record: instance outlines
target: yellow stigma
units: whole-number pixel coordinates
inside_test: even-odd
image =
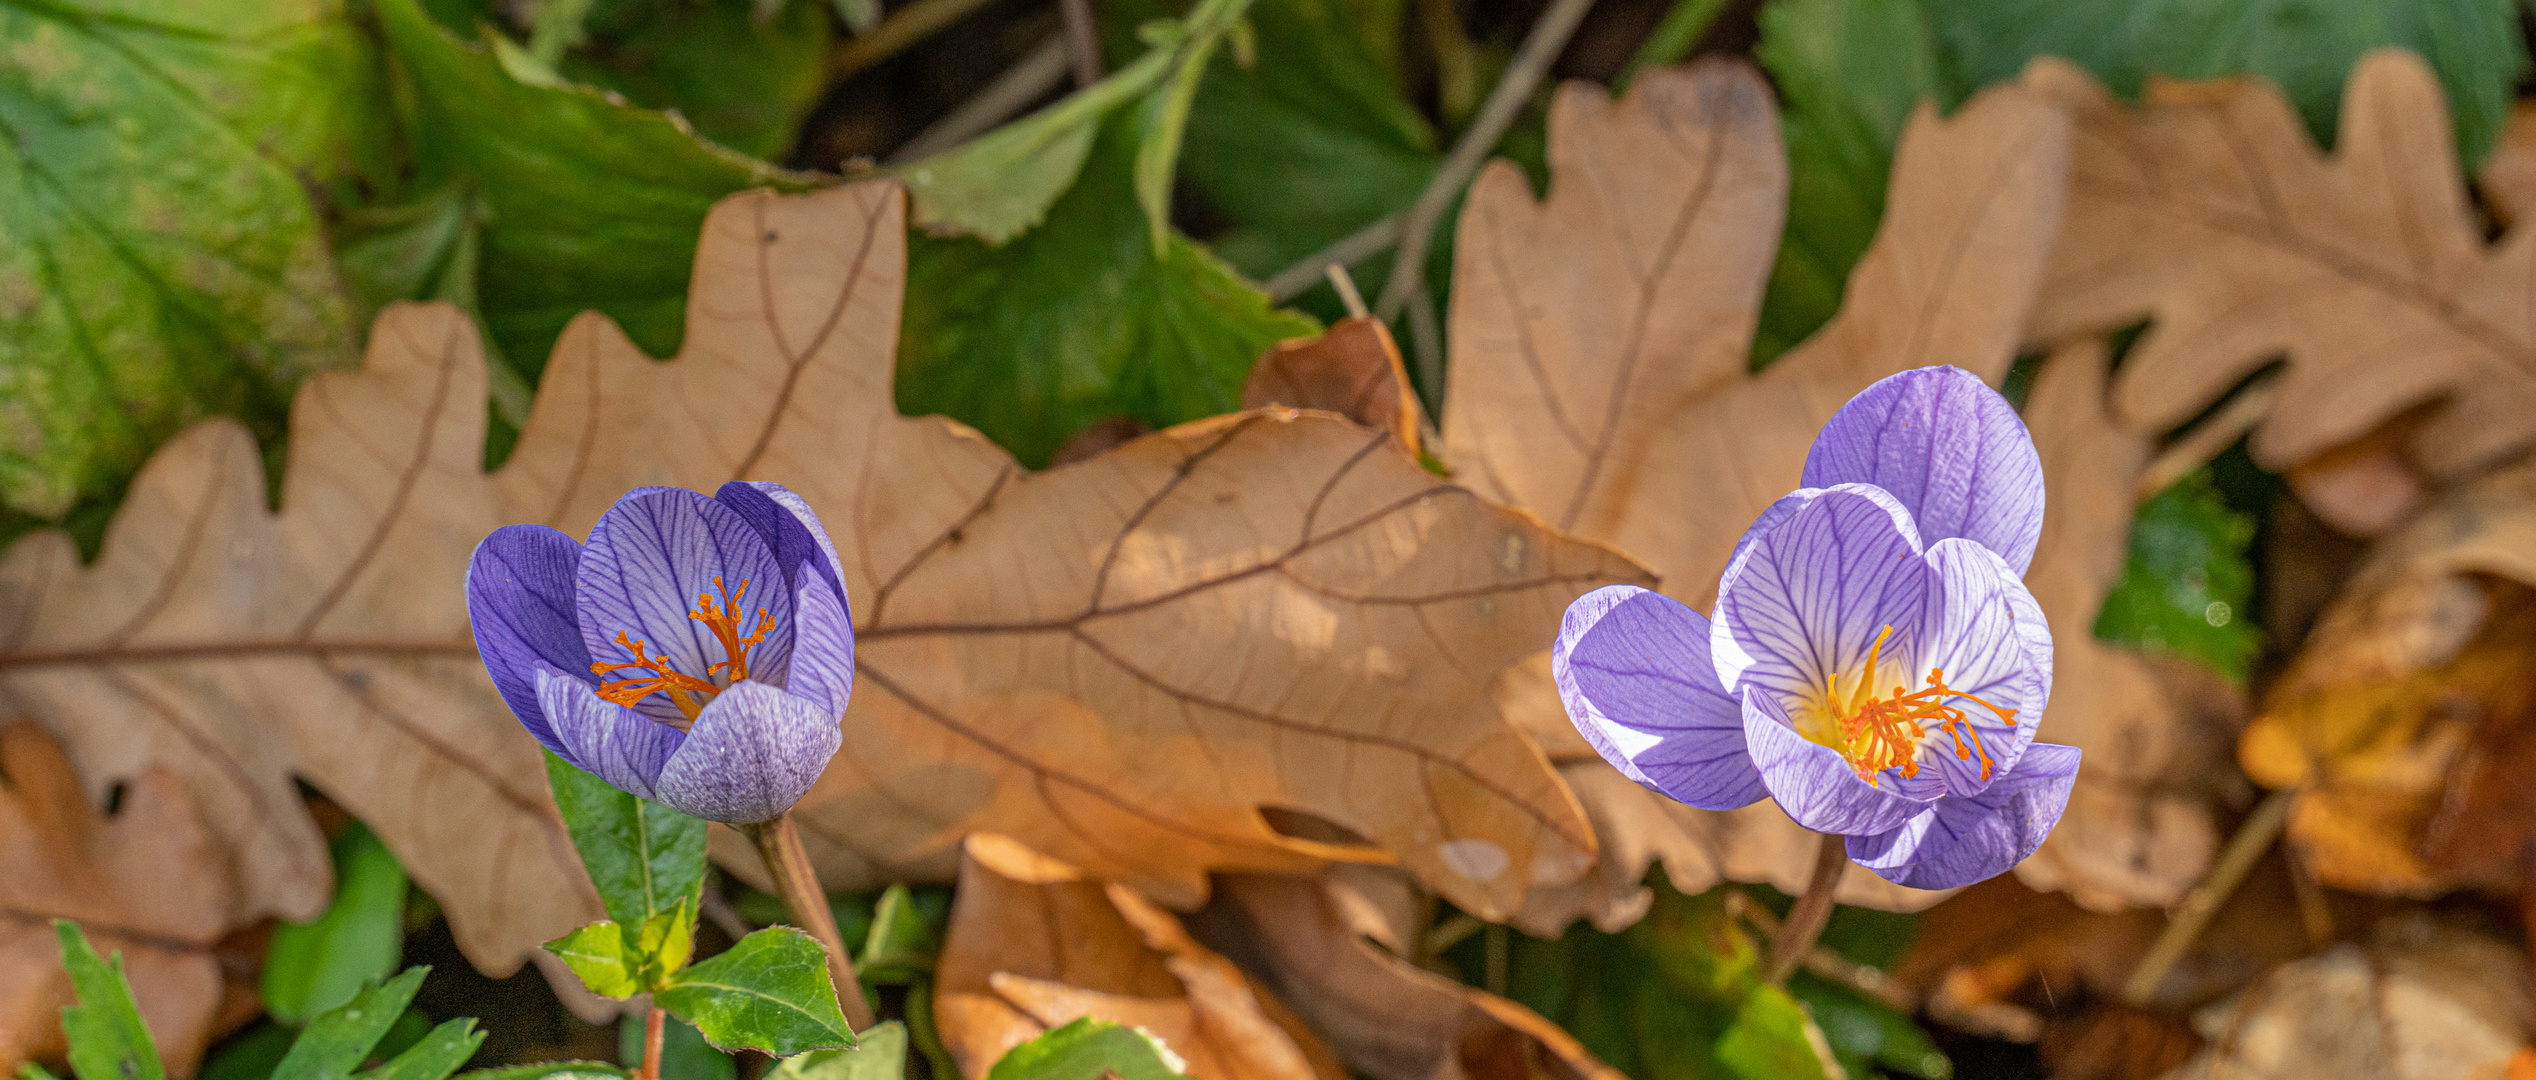
[[[1923,689],[1912,691],[1897,684],[1885,698],[1875,694],[1882,647],[1892,630],[1888,624],[1871,645],[1860,679],[1844,701],[1837,672],[1828,676],[1820,714],[1812,724],[1799,723],[1800,734],[1841,753],[1861,780],[1876,785],[1879,772],[1897,768],[1905,778],[1918,775],[1917,753],[1932,727],[1949,735],[1958,760],[1980,759],[1982,779],[1990,779],[1994,765],[1974,734],[1967,714],[1947,703],[1954,698],[1973,702],[2013,727],[2016,710],[2005,710],[1945,685],[1943,669],[1932,668]]]

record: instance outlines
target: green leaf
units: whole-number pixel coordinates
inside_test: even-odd
[[[2329,146],[2336,129],[2342,87],[2349,70],[2370,47],[2406,46],[2427,58],[2445,87],[2461,160],[2470,169],[2491,146],[2506,122],[2516,82],[2527,66],[2515,0],[2142,0],[2119,3],[2072,3],[2067,0],[1922,0],[1965,88],[2013,77],[2031,57],[2062,55],[2088,69],[2117,93],[2133,97],[2151,73],[2182,79],[2254,74],[2281,86],[2319,141]]]
[[[703,136],[739,152],[766,159],[779,159],[790,151],[801,123],[823,89],[830,34],[826,0],[790,0],[772,19],[755,18],[749,3],[732,0],[601,0],[582,24],[590,41],[554,66],[568,79],[620,93],[640,106],[677,110]]]
[[[908,886],[893,883],[879,897],[860,953],[856,958],[857,976],[875,983],[904,983],[933,969],[941,944],[936,922],[923,913]]]
[[[654,1003],[692,1024],[712,1044],[727,1051],[746,1047],[782,1057],[814,1049],[854,1046],[854,1037],[840,1011],[821,946],[806,934],[788,927],[771,927],[747,935],[727,951],[676,974],[654,994]]]
[[[99,957],[75,922],[57,919],[53,922],[65,966],[79,1003],[62,1009],[63,1024],[69,1045],[69,1064],[80,1080],[164,1080],[165,1073],[151,1035],[134,1005],[119,953],[110,960]]]
[[[714,1047],[691,1025],[673,1016],[665,1019],[660,1074],[672,1080],[736,1080],[737,1066],[733,1056]],[[641,1015],[628,1015],[621,1023],[619,1029],[620,1059],[638,1063],[642,1060],[646,1018]]]
[[[1086,1016],[1013,1047],[990,1070],[985,1080],[1101,1080],[1112,1075],[1121,1080],[1185,1080],[1183,1060],[1146,1031]]]
[[[272,1080],[337,1080],[352,1074],[402,1016],[429,969],[416,966],[379,985],[366,988],[350,1002],[311,1019],[274,1072]]]
[[[759,185],[797,191],[821,182],[703,141],[677,116],[628,106],[598,91],[577,85],[529,86],[514,78],[489,50],[458,40],[409,0],[376,0],[378,17],[413,86],[422,155],[417,187],[427,190],[461,177],[471,178],[488,211],[479,266],[486,329],[505,355],[533,380],[565,322],[584,309],[596,308],[618,321],[637,344],[658,355],[674,353],[683,332],[685,295],[698,231],[706,210],[724,194]]]
[[[1137,142],[1135,125],[1123,117],[1106,125],[1077,184],[1052,206],[1044,224],[1001,248],[970,239],[910,238],[909,284],[899,359],[898,404],[908,414],[943,413],[968,423],[1009,448],[1029,467],[1044,467],[1064,440],[1093,420],[1124,413],[1159,427],[1236,409],[1243,379],[1262,350],[1277,341],[1318,331],[1308,316],[1272,310],[1267,298],[1197,244],[1174,233],[1157,257],[1130,179]]]
[[[663,982],[674,961],[682,965],[691,942],[684,929],[687,922],[680,908],[658,914],[639,937],[612,920],[588,924],[545,944],[544,948],[564,961],[592,993],[611,998],[626,998],[653,990]],[[670,947],[677,950],[675,957],[664,955]]]
[[[434,1027],[420,1040],[378,1067],[356,1074],[362,1080],[444,1080],[465,1064],[484,1040],[486,1034],[476,1029],[472,1018],[454,1018]]]
[[[354,360],[353,311],[327,259],[324,227],[303,182],[392,175],[387,100],[374,55],[338,0],[228,0],[142,5],[104,0],[3,4],[0,11],[0,207],[0,506],[54,520],[81,504],[111,500],[158,441],[209,412],[236,415],[267,442],[280,439],[291,390],[308,374]]]
[[[218,1052],[206,1061],[198,1074],[197,1080],[267,1080],[286,1054],[295,1036],[294,1030],[269,1022],[262,1022],[247,1033],[224,1040]]]
[[[2262,645],[2262,631],[2251,621],[2254,578],[2251,551],[2256,525],[2252,517],[2228,506],[2207,466],[2185,477],[2141,506],[2132,524],[2129,552],[2124,571],[2105,600],[2094,631],[2097,637],[2200,660],[2238,680]]]
[[[1785,0],[1762,9],[1758,58],[1780,88],[1791,177],[1788,216],[1756,329],[1754,359],[1765,364],[1812,334],[1837,310],[1847,276],[1872,239],[1881,216],[1893,152],[1910,113],[1922,99],[1946,100],[1935,41],[1917,0]]]
[[[875,1025],[858,1035],[858,1046],[850,1049],[812,1051],[780,1060],[767,1076],[767,1080],[902,1080],[906,1075],[908,1036],[905,1026],[895,1020]]]
[[[550,751],[546,754],[550,785],[583,863],[611,918],[626,927],[645,927],[661,912],[683,906],[690,914],[699,910],[706,869],[706,822],[627,793],[563,761]]]
[[[627,1069],[611,1063],[585,1060],[566,1060],[535,1063],[477,1070],[462,1074],[459,1080],[575,1080],[579,1078],[620,1077],[627,1075]],[[705,1080],[690,1074],[680,1074],[683,1080]],[[641,1020],[636,1017],[635,1022],[639,1027]]]
[[[288,1025],[349,1002],[363,987],[396,971],[400,961],[407,877],[393,855],[366,827],[356,822],[341,830],[331,843],[337,885],[334,898],[318,919],[307,923],[284,923],[277,927],[267,950],[261,988],[268,1013]]]
[[[1873,1077],[1878,1069],[1923,1080],[1948,1080],[1953,1074],[1952,1063],[1910,1018],[1885,1003],[1853,989],[1821,979],[1800,970],[1790,981],[1789,992],[1806,1006],[1840,1064],[1853,1077]]]

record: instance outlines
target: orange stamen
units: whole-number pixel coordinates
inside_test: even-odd
[[[621,663],[592,662],[591,672],[602,675],[631,667],[652,673],[647,677],[630,677],[602,685],[596,692],[604,699],[629,708],[654,692],[664,692],[691,721],[720,690],[748,676],[747,653],[763,641],[769,629],[766,608],[756,609],[758,626],[753,634],[742,635],[738,601],[743,598],[750,581],[742,579],[736,589],[726,588],[718,575],[712,581],[722,595],[718,603],[710,593],[700,593],[690,619],[704,623],[722,645],[727,659],[709,666],[703,679],[671,669],[666,659],[648,656],[646,641],[632,640],[621,630],[614,640],[633,655],[633,661]]]
[[[1826,705],[1834,711],[1843,745],[1836,745],[1861,779],[1873,785],[1879,772],[1896,768],[1907,778],[1918,773],[1917,751],[1932,727],[1949,735],[1957,760],[1979,760],[1984,781],[1992,776],[1994,764],[1972,729],[1967,713],[1948,704],[1955,698],[1979,705],[2011,727],[2016,723],[2015,710],[2004,710],[1976,696],[1961,693],[1945,685],[1943,669],[1932,668],[1925,688],[1913,692],[1902,686],[1893,687],[1891,697],[1878,699],[1873,694],[1882,645],[1892,630],[1887,625],[1871,646],[1860,683],[1847,702],[1841,701],[1835,674],[1827,682]]]

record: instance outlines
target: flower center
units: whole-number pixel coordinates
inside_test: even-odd
[[[1955,756],[1960,760],[1979,759],[1983,781],[1990,779],[1994,765],[1973,731],[1967,713],[1948,704],[1950,700],[1970,701],[2013,727],[2016,710],[2003,710],[1978,697],[1947,687],[1942,668],[1931,668],[1925,688],[1913,691],[1897,684],[1885,698],[1874,693],[1882,645],[1892,630],[1886,625],[1871,646],[1864,671],[1855,689],[1844,702],[1836,673],[1827,679],[1825,706],[1831,728],[1807,736],[1840,752],[1852,765],[1857,777],[1875,786],[1879,772],[1897,767],[1905,777],[1915,777],[1919,770],[1917,755],[1920,746],[1932,738],[1930,728],[1951,736]]]
[[[762,641],[768,632],[767,609],[756,609],[756,632],[743,636],[740,602],[750,582],[742,578],[735,590],[724,586],[722,577],[715,576],[712,583],[722,594],[718,603],[711,593],[700,593],[690,619],[704,624],[721,643],[727,660],[708,666],[703,679],[672,669],[666,659],[647,656],[647,642],[632,639],[622,630],[614,640],[634,656],[632,661],[620,663],[593,662],[590,671],[603,676],[626,668],[650,672],[643,676],[624,676],[602,685],[596,692],[604,699],[629,708],[653,692],[664,692],[690,723],[719,691],[748,676],[747,652]]]

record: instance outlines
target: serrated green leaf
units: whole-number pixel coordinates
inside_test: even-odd
[[[359,1080],[444,1080],[465,1064],[484,1040],[486,1034],[476,1029],[472,1018],[455,1018],[434,1027],[417,1042],[378,1067],[356,1074]]]
[[[591,992],[604,997],[625,998],[646,992],[643,957],[637,945],[629,940],[622,926],[612,921],[602,921],[586,925],[543,945],[546,950],[564,961]]]
[[[476,1070],[461,1074],[460,1080],[578,1080],[582,1078],[614,1078],[628,1075],[627,1069],[611,1063],[586,1060],[554,1061]],[[682,1080],[700,1080],[700,1078],[682,1077]]]
[[[831,38],[826,0],[789,0],[773,17],[761,19],[741,0],[601,0],[582,23],[589,41],[553,66],[567,79],[618,92],[642,107],[677,110],[702,136],[742,153],[770,160],[781,159],[792,147],[803,120],[826,84],[825,66]]]
[[[655,1003],[694,1026],[712,1044],[727,1051],[746,1047],[782,1057],[810,1050],[854,1046],[854,1036],[841,1014],[821,946],[806,934],[788,927],[773,927],[750,933],[727,951],[679,972],[654,994]]]
[[[288,1025],[349,1002],[365,986],[396,971],[401,959],[403,909],[408,886],[406,874],[386,847],[366,827],[356,822],[344,828],[330,843],[337,882],[335,896],[319,918],[307,923],[284,923],[277,927],[267,950],[261,988],[268,1013]]]
[[[1009,1050],[990,1070],[985,1080],[1099,1080],[1113,1076],[1121,1080],[1185,1080],[1183,1060],[1145,1030],[1087,1016],[1046,1032]]]
[[[757,185],[797,191],[824,181],[791,172],[699,139],[681,118],[630,106],[596,90],[571,84],[537,88],[518,81],[487,48],[459,40],[409,0],[376,0],[377,17],[413,86],[420,148],[418,189],[428,190],[460,178],[471,179],[489,209],[479,267],[486,329],[509,359],[533,380],[565,322],[584,309],[596,308],[618,321],[636,343],[659,356],[675,352],[683,331],[686,289],[703,214],[723,195]]]
[[[899,1080],[906,1076],[906,1060],[909,1042],[906,1027],[895,1020],[876,1025],[859,1034],[857,1046],[851,1049],[812,1051],[782,1059],[767,1075],[767,1080]]]
[[[303,182],[392,174],[387,99],[375,54],[338,0],[212,0],[183,4],[59,0],[0,6],[0,330],[0,505],[40,518],[59,518],[80,503],[111,500],[157,442],[205,413],[235,414],[267,441],[280,438],[290,393],[304,376],[354,360],[353,312],[327,258],[324,227]]]
[[[2206,466],[2142,504],[2133,520],[2129,551],[2123,575],[2108,594],[2093,632],[2100,638],[2197,659],[2238,680],[2261,647],[2262,631],[2251,621],[2254,578],[2251,551],[2256,525],[2251,517],[2229,508]]]
[[[693,1026],[673,1016],[665,1018],[660,1074],[672,1080],[736,1080],[737,1066],[733,1056],[713,1047]],[[639,1063],[643,1057],[646,1019],[643,1015],[627,1015],[619,1026],[620,1059]]]
[[[110,960],[99,957],[75,922],[56,919],[53,923],[65,967],[79,1004],[61,1009],[70,1065],[79,1080],[164,1080],[165,1072],[151,1036],[134,1003],[119,953]]]
[[[1137,140],[1135,125],[1122,116],[1105,127],[1078,182],[1052,207],[1044,224],[1001,248],[973,240],[910,236],[909,278],[896,395],[908,414],[943,413],[970,424],[1013,451],[1030,468],[1044,467],[1065,439],[1094,420],[1124,413],[1159,427],[1237,409],[1241,384],[1260,352],[1277,341],[1318,331],[1308,316],[1272,310],[1268,299],[1200,246],[1175,233],[1157,258],[1130,177]]]
[[[582,861],[612,920],[626,927],[645,927],[661,912],[682,906],[690,913],[700,910],[702,885],[706,875],[706,822],[622,791],[547,752],[549,782]]]
[[[311,1019],[273,1073],[273,1080],[340,1080],[351,1075],[404,1013],[429,968],[413,967],[380,985],[366,988],[350,1002]]]

